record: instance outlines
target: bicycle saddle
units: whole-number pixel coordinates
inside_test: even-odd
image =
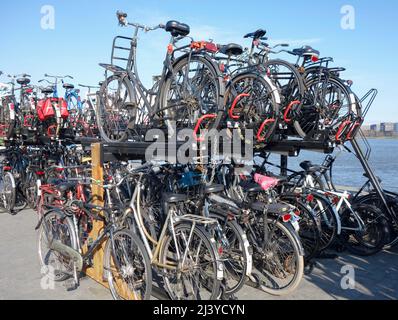
[[[23,86],[27,85],[32,81],[28,78],[20,78],[16,80],[19,85]]]
[[[226,45],[221,45],[219,48],[219,52],[226,55],[231,56],[238,56],[242,54],[243,52],[243,47],[237,44],[231,43]]]
[[[244,36],[244,38],[253,38],[255,40],[259,40],[259,39],[263,40],[267,40],[269,38],[264,37],[266,33],[266,30],[260,29],[254,32],[250,33],[249,33]]]
[[[308,172],[312,173],[317,172],[321,170],[321,167],[317,165],[313,165],[311,161],[305,161],[300,164],[301,165],[299,166],[307,172]]]
[[[319,56],[320,54],[321,53],[317,50],[316,50],[309,46],[304,46],[301,48],[293,49],[291,53],[297,56],[303,57],[312,56]]]
[[[63,182],[57,185],[56,184],[56,189],[63,193],[63,194],[67,192],[75,189],[77,184],[76,182]]]
[[[182,194],[173,194],[167,193],[163,195],[163,200],[167,203],[176,203],[185,202],[187,200],[187,196]]]
[[[263,190],[259,184],[255,183],[248,182],[244,181],[243,181],[239,183],[239,184],[245,192],[250,193],[258,193],[263,191]]]
[[[212,194],[219,193],[224,191],[224,185],[216,184],[212,184],[214,185],[207,186],[205,187],[204,192],[206,194]]]
[[[44,88],[40,91],[44,94],[52,94],[54,93],[54,89],[51,87],[46,87],[48,88]]]
[[[63,83],[63,88],[69,90],[70,90],[74,89],[74,85],[66,83],[64,85]]]
[[[184,24],[174,20],[172,20],[167,22],[165,29],[168,32],[174,37],[181,36],[187,36],[190,32],[190,27],[186,24]]]

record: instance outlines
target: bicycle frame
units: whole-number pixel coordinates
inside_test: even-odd
[[[341,192],[333,191],[326,191],[320,190],[315,187],[315,183],[314,178],[308,174],[305,176],[304,187],[309,189],[308,190],[329,198],[332,196],[337,200],[331,203],[333,203],[332,209],[337,213],[336,217],[339,217],[344,209],[348,209],[358,224],[358,228],[351,228],[345,227],[341,225],[341,220],[337,219],[339,226],[337,226],[338,231],[337,234],[341,234],[341,230],[360,231],[365,230],[365,224],[361,217],[354,211],[351,204],[349,200],[350,199],[350,195],[348,191]],[[322,210],[323,206],[318,200],[318,205],[321,205]]]
[[[163,64],[163,69],[160,77],[151,89],[147,89],[143,84],[139,76],[138,68],[136,63],[137,59],[138,31],[142,28],[137,25],[134,32],[133,38],[130,38],[119,36],[114,39],[111,62],[115,69],[114,73],[121,74],[121,83],[127,78],[132,85],[133,89],[133,101],[131,102],[138,104],[137,102],[142,98],[144,109],[148,110],[149,114],[146,117],[153,117],[156,113],[164,111],[160,109],[160,89],[164,84],[169,73],[170,72],[174,74],[173,71],[174,52],[189,48],[189,45],[174,49],[175,44],[183,38],[179,37],[171,37],[169,47],[173,47],[173,51],[167,53]],[[131,40],[130,52],[128,59],[114,57],[114,48],[122,48],[116,46],[117,39]],[[127,60],[127,66],[125,69],[114,66],[114,60]],[[151,97],[155,97],[153,102]],[[104,64],[102,66],[106,68]],[[154,88],[160,88],[157,90]]]
[[[184,271],[184,267],[185,261],[188,255],[189,244],[192,240],[193,232],[197,224],[202,225],[211,225],[218,222],[214,219],[191,215],[177,216],[173,209],[167,210],[167,215],[158,241],[153,240],[150,236],[143,223],[140,208],[140,195],[142,184],[141,180],[144,175],[140,174],[131,200],[129,209],[126,210],[125,215],[133,212],[133,216],[140,235],[144,243],[144,245],[148,253],[152,264],[158,267],[170,270],[175,270]],[[177,250],[176,251],[178,260],[178,264],[168,262],[165,264],[161,263],[159,259],[160,252],[164,245],[164,241],[166,240],[166,234],[169,229],[171,230],[173,240]],[[182,221],[192,223],[190,234],[188,239],[184,239],[187,246],[181,257],[174,227],[178,223]],[[217,275],[218,280],[222,280],[222,272],[218,268]],[[154,249],[152,250],[148,241],[151,241],[154,245]]]

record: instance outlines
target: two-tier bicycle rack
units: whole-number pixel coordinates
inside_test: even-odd
[[[81,144],[87,150],[91,150],[92,160],[92,174],[94,179],[98,181],[103,181],[103,168],[104,164],[114,161],[147,161],[151,159],[146,159],[146,151],[154,142],[134,142],[108,143],[92,138],[78,138],[74,141],[69,143]],[[262,156],[271,153],[280,155],[280,172],[281,176],[287,176],[289,157],[298,157],[303,150],[327,154],[333,153],[337,144],[332,142],[285,139],[286,140],[276,140],[269,143],[260,149],[255,149],[255,154]],[[358,130],[355,137],[349,140],[357,158],[360,162],[372,185],[376,193],[384,205],[387,211],[392,217],[398,216],[389,205],[384,191],[369,162],[371,150],[370,146],[361,130]],[[95,254],[93,260],[93,266],[86,269],[86,274],[91,278],[103,285],[107,287],[107,283],[103,278],[103,249],[99,249]],[[361,120],[361,126],[365,118],[377,95],[377,90],[372,89],[359,101],[363,104],[366,103]],[[92,186],[93,199],[97,199],[99,205],[103,204],[103,189],[97,185]],[[92,238],[96,238],[103,227],[103,222],[94,222],[93,230],[89,236]],[[167,293],[160,289],[154,286],[153,296],[159,299],[164,300],[168,299]],[[157,150],[166,155],[167,149],[167,141],[163,151],[161,145],[157,146]],[[362,140],[366,148],[364,152],[358,140]],[[176,142],[176,150],[177,148],[186,142]]]

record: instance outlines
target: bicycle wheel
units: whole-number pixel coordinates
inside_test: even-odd
[[[316,218],[315,213],[312,209],[300,200],[295,197],[291,197],[282,195],[280,198],[281,201],[288,203],[296,208],[296,212],[299,216],[299,226],[300,228],[298,233],[305,253],[305,261],[307,262],[311,260],[317,256],[320,252],[321,238],[321,227]]]
[[[390,236],[388,222],[380,209],[370,205],[353,205],[352,210],[356,212],[363,221],[365,225],[364,230],[353,231],[344,229],[345,228],[358,229],[358,223],[349,209],[342,213],[342,223],[343,229],[340,238],[345,245],[348,251],[356,255],[363,256],[370,256],[380,252],[388,241]]]
[[[23,193],[21,181],[17,183],[16,193],[16,197],[15,204],[14,208],[15,212],[19,212],[25,209],[27,205],[27,202]]]
[[[7,138],[5,139],[10,139],[14,136],[16,123],[15,107],[15,103],[8,98],[4,98],[3,100],[2,98],[2,105],[0,108],[0,137]]]
[[[8,213],[13,214],[14,206],[15,208],[16,196],[16,188],[15,181],[13,175],[9,172],[5,172],[2,176],[2,187],[1,194],[2,198],[3,206]]]
[[[210,235],[201,227],[193,225],[189,223],[181,223],[174,226],[174,235],[170,233],[163,239],[159,260],[162,265],[167,266],[162,273],[165,287],[172,300],[214,300],[218,298],[220,291],[221,282],[220,277],[220,267],[218,253]],[[188,244],[189,238],[191,240]]]
[[[33,171],[29,170],[28,170],[26,178],[24,185],[24,192],[25,196],[28,206],[32,209],[36,209],[37,204],[38,192],[37,176],[36,175]]]
[[[351,95],[349,89],[340,79],[329,76],[330,77],[315,78],[311,78],[306,84],[307,89],[303,103],[299,112],[295,116],[294,126],[298,134],[303,138],[309,137],[317,140],[321,134],[326,132],[332,139],[334,139],[342,123],[346,120],[352,120],[352,116],[357,112],[356,107],[356,102],[353,95]]]
[[[252,258],[249,252],[249,244],[245,233],[236,221],[232,220],[229,220],[224,216],[210,212],[210,217],[217,219],[223,235],[217,236],[217,230],[215,236],[218,241],[218,245],[221,246],[222,252],[220,255],[220,259],[224,264],[224,280],[223,282],[225,286],[224,290],[227,295],[232,295],[238,292],[243,286],[246,280],[247,274],[251,272],[252,264]],[[228,244],[223,246],[220,236],[224,236]]]
[[[320,222],[321,226],[321,230],[320,251],[323,251],[331,247],[335,240],[337,236],[340,223],[340,217],[335,215],[336,214],[328,199],[316,194],[311,194],[310,198],[313,197],[313,201],[308,198],[306,200],[307,205],[310,206],[315,213],[317,218]]]
[[[276,219],[271,217],[267,218],[266,231],[264,228],[264,217],[261,215],[254,226],[256,237],[256,241],[260,244],[258,247],[254,246],[253,263],[254,266],[253,275],[258,278],[259,284],[259,288],[263,291],[272,295],[279,296],[290,294],[297,288],[302,279],[304,271],[304,259],[302,251],[302,247],[298,236],[290,224],[283,224]],[[267,234],[267,239],[264,239],[264,234]]]
[[[203,55],[194,54],[191,56],[186,56],[179,60],[173,67],[173,73],[168,75],[161,89],[161,100],[159,113],[163,114],[163,118],[168,127],[172,128],[174,122],[177,128],[188,128],[192,129],[198,124],[200,119],[204,116],[215,116],[215,118],[200,123],[204,125],[200,129],[208,129],[217,128],[222,116],[224,94],[225,88],[221,74],[210,59]]]
[[[275,59],[264,62],[264,66],[268,76],[277,86],[284,100],[284,104],[287,106],[291,101],[298,100],[300,101],[304,95],[305,91],[305,87],[302,76],[299,71],[295,66],[288,62],[278,59]]]
[[[269,141],[277,126],[278,121],[280,96],[276,88],[268,81],[261,76],[255,73],[245,73],[237,75],[233,78],[226,92],[226,105],[231,108],[236,98],[242,94],[247,94],[250,96],[241,98],[237,103],[234,110],[230,110],[231,115],[239,117],[237,120],[243,129],[251,129],[258,140],[265,141]],[[263,125],[267,120],[269,121],[265,128]]]
[[[125,299],[128,300],[149,300],[151,296],[152,286],[152,270],[149,257],[144,245],[135,233],[128,230],[122,230],[116,232],[107,242],[104,253],[104,263],[105,277],[107,278],[110,290],[114,299],[119,300]]]
[[[77,128],[78,132],[80,132],[83,137],[96,137],[98,134],[98,129],[96,116],[96,112],[94,108],[91,103],[92,102],[85,101],[83,104],[82,110],[80,116],[79,115],[79,120]]]
[[[365,204],[372,205],[376,207],[381,209],[386,217],[389,217],[390,215],[385,208],[383,203],[380,198],[375,192],[370,194],[358,197],[355,201],[355,204]],[[390,238],[388,242],[383,249],[390,249],[398,244],[398,222],[394,217],[390,217],[389,221],[390,229]],[[387,202],[389,206],[394,212],[398,214],[398,194],[390,193],[386,191],[385,193]]]
[[[73,260],[49,248],[49,241],[56,240],[60,241],[63,244],[77,250],[77,243],[73,223],[69,217],[67,217],[60,211],[53,210],[47,213],[44,217],[39,230],[38,237],[38,251],[40,262],[42,269],[42,273],[46,273],[49,278],[54,281],[59,282],[63,281],[73,276],[75,266]]]
[[[301,105],[302,105],[306,89],[302,75],[296,67],[296,66],[288,62],[278,59],[274,59],[263,63],[268,76],[275,84],[279,89],[282,100],[282,105],[281,109],[284,114],[284,120],[289,126],[294,126],[293,131],[296,127],[296,115],[300,113]],[[288,106],[294,101],[298,101],[298,104],[294,104],[290,111],[287,110]],[[300,131],[296,133],[300,135]]]
[[[133,102],[134,102],[133,89],[128,77],[117,75],[109,76],[99,89],[99,97],[96,110],[98,130],[99,130],[101,137],[105,142],[120,142],[124,141],[129,137],[127,132],[129,124],[134,123],[134,108],[125,107]]]

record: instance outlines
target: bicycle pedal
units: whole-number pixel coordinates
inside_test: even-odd
[[[68,292],[76,290],[78,287],[78,285],[74,279],[68,279],[70,280],[66,280],[63,285],[64,285],[64,286]]]

